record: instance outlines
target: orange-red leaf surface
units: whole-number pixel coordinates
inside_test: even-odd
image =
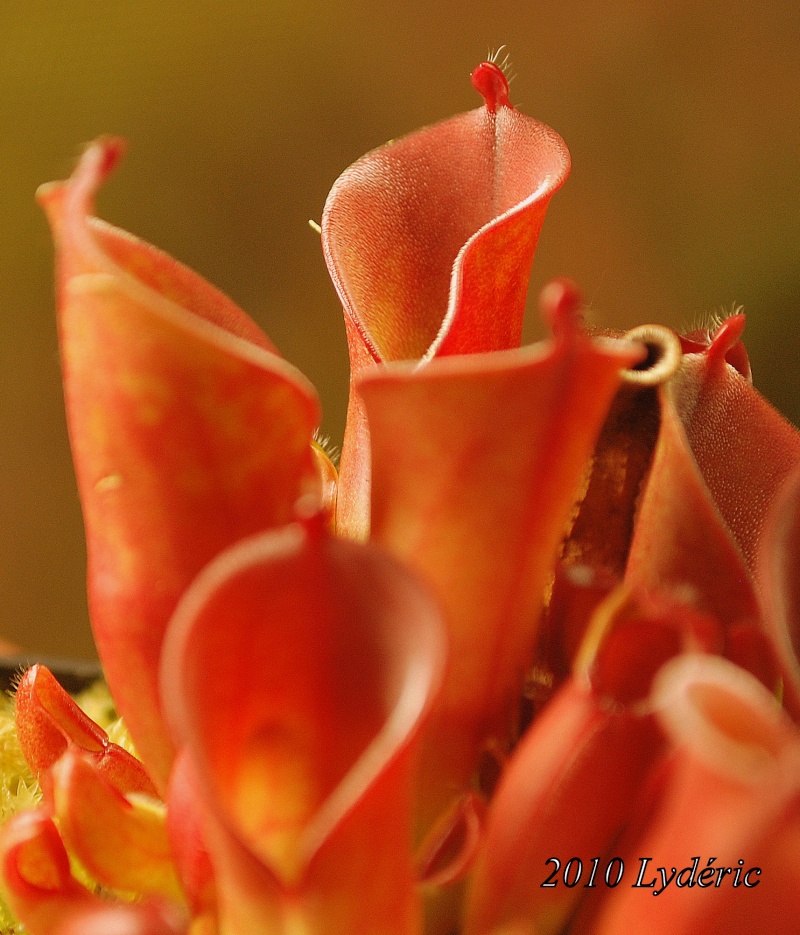
[[[183,892],[177,877],[167,837],[165,805],[159,800],[137,794],[126,796],[113,787],[92,764],[69,749],[52,769],[54,811],[62,837],[70,853],[79,860],[95,880],[112,889],[137,894],[161,895],[179,903],[183,901]]]
[[[640,504],[626,572],[626,581],[664,590],[676,589],[700,609],[713,614],[725,625],[727,636],[726,654],[759,675],[771,689],[777,682],[779,649],[775,638],[763,630],[756,588],[757,556],[763,548],[768,511],[783,483],[800,461],[800,435],[752,387],[748,379],[726,362],[725,349],[743,328],[743,321],[729,319],[718,331],[707,350],[685,354],[679,372],[660,389],[661,426],[652,465]]]
[[[186,750],[181,750],[177,757],[171,773],[167,797],[167,830],[177,870],[193,914],[215,914],[216,898],[214,874],[206,842],[205,821],[207,809],[200,792],[192,758]]]
[[[745,328],[742,315],[727,320],[717,331],[708,350],[702,354],[685,354],[681,368],[668,386],[669,401],[679,416],[695,461],[719,511],[731,532],[750,570],[754,571],[768,511],[783,481],[800,463],[800,432],[783,418],[753,387],[749,379],[727,361],[725,351]]]
[[[123,794],[131,792],[155,796],[156,792],[154,785],[141,763],[123,748],[111,742],[106,732],[82,711],[45,666],[36,664],[26,671],[19,683],[15,696],[15,717],[17,736],[25,759],[33,773],[42,778],[67,750],[75,751],[91,762],[106,781]]]
[[[800,720],[800,471],[796,471],[788,477],[772,506],[761,548],[759,567],[759,579],[765,625],[779,659],[783,676],[783,702],[796,720]]]
[[[800,462],[800,434],[754,390],[749,380],[726,361],[725,350],[744,328],[742,315],[725,321],[705,351],[685,354],[679,372],[660,389],[662,426],[631,552],[631,565],[634,576],[644,575],[667,586],[679,580],[695,585],[699,602],[725,620],[756,613],[752,581],[768,511],[783,481]],[[702,563],[693,559],[702,554]]]
[[[496,932],[533,931],[552,934],[563,930],[595,868],[595,887],[603,890],[607,863],[592,864],[604,857],[630,818],[631,806],[663,744],[648,703],[653,678],[664,662],[687,647],[712,647],[716,636],[714,625],[688,608],[653,601],[648,595],[619,588],[598,608],[578,657],[575,672],[531,726],[514,751],[491,803],[481,851],[474,871],[465,914],[465,935],[491,935]],[[615,880],[619,867],[612,866],[609,879]]]
[[[237,935],[295,929],[329,935],[415,933],[420,925],[411,858],[411,773],[416,735],[442,674],[444,643],[438,611],[418,583],[375,548],[328,538],[322,517],[246,540],[223,553],[205,569],[184,596],[170,628],[163,663],[166,710],[193,763],[207,809],[207,841],[217,879],[222,930]]]
[[[758,610],[752,582],[742,555],[718,510],[694,459],[680,419],[670,398],[668,386],[661,389],[661,423],[658,442],[636,519],[626,572],[626,581],[656,590],[684,590],[687,598],[729,626],[737,620],[756,618]]]
[[[75,914],[58,929],[55,935],[216,935],[213,929],[202,930],[189,926],[189,921],[175,906],[159,901],[148,900],[134,904],[126,903],[105,904]]]
[[[103,900],[91,893],[72,876],[68,855],[51,816],[43,810],[32,810],[18,813],[6,822],[0,831],[0,880],[6,900],[16,917],[34,935],[54,935],[59,925],[73,913],[95,909],[103,905]]]
[[[800,734],[757,680],[725,659],[712,656],[685,655],[667,664],[656,679],[653,696],[659,719],[676,751],[665,789],[645,833],[624,856],[632,877],[610,894],[591,931],[595,935],[617,935],[624,931],[640,935],[747,935],[764,932],[789,935],[797,930],[800,872],[797,857],[800,834]],[[650,857],[639,888],[631,886],[641,869],[641,857]],[[671,881],[665,887],[658,868],[662,867]],[[695,855],[699,858],[694,873],[690,872]]]
[[[45,186],[40,195],[56,235],[59,271],[59,316],[68,421],[87,534],[90,609],[97,645],[116,703],[144,759],[163,792],[173,752],[158,707],[157,671],[164,628],[182,593],[200,569],[222,549],[243,536],[290,520],[298,497],[319,484],[309,441],[319,416],[315,393],[301,375],[277,356],[268,340],[240,310],[193,273],[137,239],[90,217],[93,194],[120,154],[120,143],[106,140],[90,145],[69,182]]]
[[[330,192],[322,220],[323,249],[328,267],[344,307],[353,380],[371,363],[505,349],[519,345],[531,262],[549,200],[569,174],[570,160],[565,144],[554,131],[513,108],[506,100],[498,106],[484,106],[422,130],[368,153],[341,175]],[[338,511],[340,528],[353,535],[365,535],[369,524],[369,436],[358,391],[353,383],[343,452]]]
[[[641,352],[631,345],[589,339],[577,320],[578,295],[570,285],[558,282],[545,289],[542,307],[556,330],[553,340],[530,348],[433,360],[421,367],[396,364],[366,374],[358,385],[369,416],[373,458],[372,536],[431,585],[444,611],[453,653],[444,691],[429,729],[423,764],[421,803],[423,832],[466,786],[482,747],[491,742],[507,747],[526,668],[530,663],[544,591],[568,516],[603,419],[619,383],[621,369],[638,361]]]

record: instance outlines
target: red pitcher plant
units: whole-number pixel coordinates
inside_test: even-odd
[[[70,179],[40,189],[56,242],[59,325],[68,423],[86,529],[90,614],[108,686],[135,746],[135,757],[88,717],[42,665],[23,674],[16,695],[16,734],[42,799],[9,819],[0,834],[0,870],[7,904],[30,935],[652,935],[796,933],[800,926],[800,436],[752,387],[741,313],[687,336],[653,324],[619,335],[584,324],[578,289],[566,279],[546,285],[539,302],[549,338],[520,347],[529,271],[548,202],[569,173],[569,153],[557,133],[512,106],[503,70],[487,60],[471,75],[483,106],[379,148],[356,162],[335,182],[322,217],[322,249],[344,310],[351,365],[350,400],[339,475],[315,435],[321,413],[313,388],[239,308],[192,272],[154,248],[92,216],[94,194],[123,153],[119,139],[89,145]]]

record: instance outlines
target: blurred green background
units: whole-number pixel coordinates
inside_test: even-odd
[[[319,219],[328,188],[348,163],[385,140],[478,104],[467,75],[490,48],[507,43],[517,76],[511,90],[513,103],[557,128],[573,153],[573,176],[551,206],[534,269],[533,293],[552,275],[569,274],[581,282],[596,321],[623,327],[650,321],[686,326],[700,315],[741,302],[749,314],[747,336],[757,385],[793,420],[800,421],[795,361],[800,360],[800,7],[797,0],[597,3],[557,0],[461,3],[255,0],[0,0],[0,513],[0,634],[33,650],[86,656],[93,654],[85,607],[82,529],[64,425],[53,310],[50,238],[32,195],[38,183],[68,175],[82,144],[100,133],[122,134],[130,140],[129,156],[100,199],[99,214],[173,253],[227,292],[263,325],[284,354],[316,383],[326,410],[325,430],[338,440],[343,426],[348,366],[340,310],[307,218]]]

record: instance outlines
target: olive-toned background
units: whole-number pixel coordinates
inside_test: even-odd
[[[339,172],[362,153],[390,138],[478,104],[467,75],[489,48],[507,42],[517,74],[511,100],[557,128],[573,153],[573,176],[551,205],[534,270],[533,290],[554,274],[570,274],[582,284],[597,320],[626,327],[648,320],[686,326],[697,316],[740,301],[749,313],[748,338],[757,384],[793,419],[800,420],[795,361],[800,359],[800,7],[796,0],[706,2],[531,0],[449,2],[341,0],[0,0],[0,634],[36,650],[88,656],[93,652],[85,609],[81,523],[63,420],[52,298],[51,248],[46,226],[31,197],[38,183],[67,175],[82,144],[100,133],[121,133],[130,139],[129,156],[100,199],[100,214],[166,249],[224,289],[262,323],[282,351],[316,383],[326,409],[326,431],[340,438],[345,404],[346,356],[340,311],[307,218],[319,218],[327,191]]]

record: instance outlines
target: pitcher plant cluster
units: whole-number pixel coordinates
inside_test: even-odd
[[[548,202],[570,172],[569,152],[557,133],[511,106],[503,70],[488,60],[471,75],[483,105],[364,155],[335,182],[322,215],[322,249],[343,308],[351,365],[350,399],[339,473],[315,438],[321,411],[312,386],[231,301],[171,257],[93,216],[93,196],[123,152],[119,139],[101,139],[88,146],[71,178],[39,190],[56,243],[58,317],[68,423],[86,531],[91,619],[107,682],[138,755],[114,743],[41,665],[26,671],[16,692],[16,729],[22,752],[41,789],[41,801],[11,817],[0,833],[0,874],[7,904],[30,935],[587,935],[747,935],[797,932],[800,924],[800,435],[753,389],[740,314],[686,336],[653,324],[619,335],[584,324],[579,290],[566,279],[545,286],[539,302],[549,338],[520,347],[529,271]]]

